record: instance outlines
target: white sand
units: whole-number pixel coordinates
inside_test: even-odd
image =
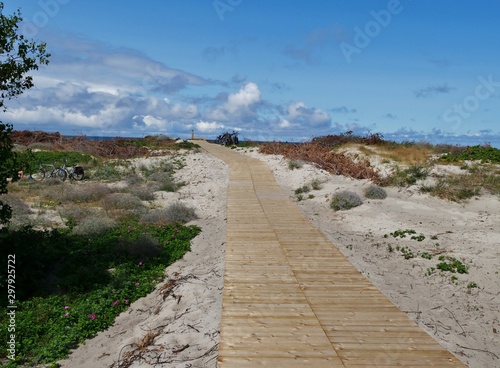
[[[313,191],[314,197],[297,203],[316,226],[320,228],[361,272],[367,276],[379,289],[438,341],[452,352],[471,368],[500,368],[500,208],[498,198],[486,196],[472,200],[464,205],[441,200],[409,190],[388,189],[388,198],[384,200],[366,200],[362,206],[347,211],[335,212],[329,208],[329,197],[338,190],[349,189],[362,194],[368,182],[331,175],[310,165],[292,171],[288,169],[287,161],[278,156],[260,155],[254,150],[245,149],[245,153],[267,162],[285,193],[295,200],[294,189],[318,179],[323,182],[321,190]],[[173,196],[165,199],[165,203],[178,199],[197,208],[200,219],[192,223],[202,226],[203,232],[194,239],[191,252],[166,270],[168,277],[178,280],[173,288],[166,288],[166,297],[160,292],[166,283],[162,283],[155,292],[133,304],[129,310],[120,315],[114,325],[74,351],[68,359],[61,362],[63,367],[216,367],[221,307],[225,233],[225,203],[228,173],[222,162],[203,152],[187,156],[187,166],[176,175],[188,184]],[[431,261],[418,256],[406,261],[399,251],[388,252],[387,245],[409,247],[414,253],[426,251],[455,257],[469,266],[469,274],[454,274],[458,279],[452,282],[450,273],[427,275],[427,270],[439,262],[436,254]],[[421,243],[407,238],[398,240],[383,236],[399,229],[413,229],[427,237]],[[139,344],[149,332],[150,344]],[[477,283],[478,288],[466,288],[471,281]],[[436,234],[438,239],[429,239]]]

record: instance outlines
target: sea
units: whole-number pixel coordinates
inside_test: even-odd
[[[480,137],[470,136],[459,136],[455,137],[451,136],[444,138],[434,139],[425,139],[420,141],[412,139],[409,137],[401,137],[400,135],[392,137],[388,134],[384,136],[384,139],[394,141],[398,143],[407,142],[426,142],[434,144],[445,144],[461,146],[470,146],[485,145],[487,144],[493,147],[500,149],[500,138],[492,137],[493,139],[488,140],[484,138]],[[86,136],[85,138],[88,140],[94,140],[101,141],[110,140],[118,138],[129,139],[140,139],[143,137],[128,137],[106,136]],[[302,143],[300,142],[288,142],[291,143]],[[66,137],[75,137],[73,136],[69,135]],[[265,143],[263,142],[257,141],[257,143]],[[211,141],[210,139],[207,140]]]

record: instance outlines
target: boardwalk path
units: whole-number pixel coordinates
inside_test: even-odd
[[[460,361],[440,345],[402,312],[362,275],[283,193],[265,164],[226,148],[200,141],[202,147],[226,162],[230,169],[230,179],[227,202],[227,236],[221,333],[219,349],[219,367],[399,367],[465,367]]]

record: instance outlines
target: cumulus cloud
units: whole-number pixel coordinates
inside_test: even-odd
[[[256,109],[261,101],[261,92],[257,84],[252,82],[248,82],[237,92],[226,96],[222,106],[217,106],[214,108],[208,108],[205,112],[205,117],[211,120],[215,120],[226,121],[234,119],[246,120],[255,117],[256,113]]]
[[[447,94],[457,89],[446,84],[442,84],[444,85],[431,85],[425,88],[422,88],[418,90],[414,91],[414,93],[417,98],[428,97],[438,94]]]
[[[213,122],[200,121],[195,124],[197,131],[204,133],[210,133],[220,131],[220,130],[225,128],[225,125],[220,123],[215,122]]]
[[[331,118],[328,113],[320,109],[307,107],[303,102],[295,102],[290,104],[289,105],[287,111],[287,120],[293,124],[295,123],[315,128],[319,128],[329,126],[331,122]]]

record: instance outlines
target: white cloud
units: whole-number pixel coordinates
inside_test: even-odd
[[[229,95],[227,103],[226,102],[225,106],[229,113],[234,113],[242,109],[247,108],[256,103],[260,102],[261,98],[261,93],[257,84],[250,82],[243,86],[238,93]]]
[[[195,124],[195,126],[197,131],[205,133],[209,133],[217,131],[221,129],[224,129],[225,127],[223,124],[215,122],[209,122],[201,121]]]
[[[288,114],[286,118],[292,123],[295,123],[312,127],[324,127],[329,126],[331,122],[331,118],[328,113],[320,109],[306,107],[305,103],[301,102],[295,102],[288,105],[287,112]]]
[[[144,130],[154,129],[155,130],[159,129],[163,130],[167,130],[170,126],[169,122],[162,118],[156,117],[149,115],[143,116],[134,116],[134,128]]]
[[[261,102],[261,93],[257,84],[252,82],[248,82],[237,92],[228,96],[222,106],[207,109],[205,113],[205,117],[212,120],[217,120],[226,121],[234,119],[244,120],[255,116],[254,108]]]
[[[280,121],[279,126],[281,128],[288,128],[292,126],[292,125],[288,120],[284,119]]]
[[[66,128],[73,127],[99,128],[119,125],[122,119],[127,116],[129,112],[125,109],[113,106],[109,106],[101,110],[95,114],[85,114],[84,112],[73,109],[62,109],[57,107],[45,106],[36,106],[35,108],[27,109],[23,107],[16,109],[9,109],[6,113],[10,120],[23,125],[29,124],[36,125],[43,125],[48,123],[60,125]]]

